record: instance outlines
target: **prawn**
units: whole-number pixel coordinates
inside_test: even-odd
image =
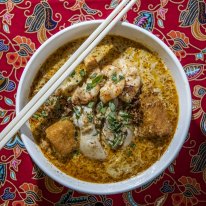
[[[107,65],[102,71],[102,74],[106,76],[108,78],[105,84],[100,90],[100,100],[104,103],[106,103],[111,100],[114,99],[119,96],[122,92],[124,88],[125,84],[125,80],[122,73],[121,69],[120,69],[117,67],[111,65]]]

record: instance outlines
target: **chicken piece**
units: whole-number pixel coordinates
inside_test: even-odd
[[[100,87],[101,86],[97,85],[92,89],[89,91],[86,90],[87,84],[83,84],[83,86],[82,87],[78,87],[75,91],[72,96],[72,103],[76,105],[83,105],[87,104],[91,101],[95,99],[99,92],[100,88]]]
[[[77,87],[72,96],[72,103],[78,105],[84,104],[82,105],[84,105],[95,99],[99,93],[100,87],[99,83],[100,83],[102,78],[100,77],[103,77],[98,74],[101,74],[100,71],[99,67],[95,58],[93,57],[87,57],[86,59],[85,57],[84,63],[87,69],[87,71],[91,72],[86,82],[81,87]],[[99,79],[99,82],[98,81]]]
[[[139,91],[141,86],[141,81],[139,76],[135,77],[137,78],[130,77],[126,77],[126,83],[124,89],[122,93],[119,97],[122,101],[129,103],[132,101],[135,96]]]
[[[113,65],[121,69],[123,72],[124,74],[127,70],[128,66],[126,63],[126,60],[122,58],[118,58],[116,59],[112,62],[112,66]]]
[[[80,130],[80,150],[83,154],[85,156],[91,159],[102,160],[104,160],[106,157],[106,153],[103,148],[100,142],[100,136],[97,131],[94,124],[93,123],[93,110],[90,108],[83,106],[77,106],[76,109],[77,109],[80,116],[79,115],[77,120],[77,118],[75,113],[74,112],[73,119],[74,123]],[[91,117],[92,117],[92,119],[88,118]]]
[[[121,100],[125,102],[130,103],[135,96],[139,91],[141,87],[141,80],[139,74],[138,76],[138,71],[137,67],[131,66],[125,59],[121,58],[115,60],[113,64],[119,66],[117,67],[121,68],[123,74],[125,78],[125,86],[123,91],[121,95],[119,96]]]
[[[85,133],[86,132],[81,132],[80,139],[80,150],[83,154],[85,156],[91,159],[99,160],[101,161],[105,159],[106,159],[107,156],[106,153],[103,148],[100,142],[100,136],[97,132],[94,125],[93,125],[90,130]]]
[[[58,89],[57,92],[62,94],[65,95],[66,95],[73,90],[81,83],[83,79],[87,72],[88,73],[89,73],[96,68],[98,68],[98,65],[96,59],[93,57],[86,57],[84,60],[84,64],[80,64],[75,70],[74,75],[70,76],[66,79],[63,82]]]
[[[121,130],[126,134],[125,137],[124,139],[123,137],[123,141],[121,145],[118,146],[121,146],[122,148],[126,148],[134,139],[134,131],[131,129],[133,128],[125,127]],[[108,145],[111,142],[113,142],[115,137],[114,136],[114,135],[110,129],[108,128],[107,123],[105,123],[103,128],[102,131],[103,135],[102,136],[102,140],[106,142]]]
[[[75,139],[74,140],[75,134],[75,130],[74,126],[72,122],[66,119],[65,120],[61,120],[53,124],[49,127],[46,130],[46,137],[47,137],[56,153],[57,157],[62,158],[64,158],[68,156],[77,146]]]
[[[68,93],[75,89],[80,83],[83,79],[83,75],[80,74],[82,74],[81,72],[82,70],[85,74],[86,70],[85,69],[81,69],[81,66],[80,66],[75,70],[74,75],[70,76],[63,81],[63,82],[57,90],[57,94],[59,94],[59,93],[64,95],[68,95]]]
[[[133,128],[125,127],[124,129],[126,132],[126,136],[124,142],[122,146],[124,148],[128,146],[129,144],[130,146],[130,144],[134,139],[135,135],[134,137],[134,133],[132,129]]]
[[[102,75],[99,75],[100,71],[99,67],[98,69],[97,67],[91,74],[87,80],[81,87],[77,87],[72,96],[72,103],[78,105],[83,105],[87,104],[91,101],[95,99],[99,93],[100,89],[100,85],[99,84],[101,81]],[[92,85],[89,87],[87,86]],[[96,76],[96,77],[93,76],[97,75]]]
[[[73,116],[72,118],[74,123],[76,127],[78,127],[82,130],[86,132],[86,130],[89,130],[91,126],[91,123],[93,123],[93,118],[94,116],[92,108],[87,107],[83,106],[76,106],[75,109],[79,114],[78,119],[75,112],[74,114],[73,112]]]
[[[93,56],[89,57],[91,56],[87,56],[84,60],[84,63],[88,71],[92,71],[98,68],[99,68],[99,66],[96,60]]]
[[[147,109],[144,116],[145,122],[143,122],[147,125],[144,131],[144,133],[143,135],[147,137],[155,137],[159,138],[168,136],[171,134],[172,130],[171,125],[167,112],[161,102],[157,102],[157,103],[150,105]]]
[[[105,142],[112,141],[114,140],[114,136],[112,131],[108,128],[108,123],[107,120],[104,124],[102,131],[103,135],[102,134],[102,138]]]
[[[124,89],[122,93],[119,97],[122,101],[129,103],[131,102],[136,95],[140,90],[141,86],[141,80],[136,67],[128,67],[124,75],[125,77],[125,85]]]
[[[125,80],[123,76],[122,71],[117,67],[110,65],[108,66],[107,66],[102,70],[102,74],[109,78],[108,79],[105,84],[100,90],[100,100],[104,103],[106,103],[111,100],[114,99],[119,96],[122,92],[124,88],[125,84]]]

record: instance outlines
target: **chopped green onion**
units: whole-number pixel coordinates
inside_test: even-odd
[[[100,132],[97,130],[95,134],[91,135],[93,136],[97,136]]]
[[[124,78],[124,76],[123,75],[119,75],[119,81],[123,80]]]
[[[45,102],[46,107],[47,106],[51,104],[50,99],[47,99]]]
[[[123,75],[119,75],[119,77],[117,77],[117,73],[113,73],[111,78],[114,83],[117,83],[125,78],[124,77]]]
[[[33,114],[32,117],[36,119],[39,119],[40,117],[41,116],[37,114]]]
[[[135,148],[136,146],[137,145],[133,142],[131,142],[129,146],[132,148]]]
[[[100,101],[97,105],[96,109],[98,113],[99,112],[103,114],[105,114],[107,109],[106,106],[105,108],[103,102]]]
[[[88,83],[86,87],[87,92],[88,91],[92,90],[93,86],[92,83]]]
[[[122,123],[117,120],[114,112],[110,112],[107,118],[109,124],[109,128],[112,132],[116,133],[120,132],[123,125],[122,124]]]
[[[92,108],[93,107],[95,103],[93,102],[89,102],[89,105],[88,103],[87,107]]]
[[[114,112],[110,112],[108,116],[108,119],[116,120],[116,113]]]
[[[126,112],[122,111],[120,111],[119,114],[122,119],[124,121],[124,125],[125,124],[131,123],[130,122],[132,118],[132,116]]]
[[[126,112],[125,112],[121,110],[120,112],[119,110],[119,115],[124,118],[131,118],[131,115]]]
[[[111,111],[114,112],[116,109],[116,107],[114,103],[113,102],[109,102],[109,106]]]
[[[112,111],[114,112],[110,112],[107,117],[108,127],[108,129],[110,129],[114,136],[114,140],[108,143],[111,148],[115,150],[116,149],[123,144],[124,140],[126,136],[126,134],[123,130],[125,123],[121,120],[119,120],[117,115],[116,112]]]
[[[93,121],[93,115],[91,114],[87,114],[87,118],[90,123],[94,122]]]
[[[97,73],[93,73],[90,77],[92,79],[94,79],[97,75]]]
[[[130,150],[127,151],[127,155],[129,158],[132,154],[132,151]]]
[[[49,115],[47,114],[46,111],[43,110],[41,113],[41,116],[45,117]]]
[[[84,69],[83,69],[81,70],[79,71],[81,72],[79,72],[82,78],[83,77],[87,74],[86,73]]]
[[[121,134],[115,134],[115,137],[113,141],[112,148],[113,149],[117,149],[117,147],[123,144],[125,137],[124,135],[120,133]]]
[[[67,102],[71,102],[71,98],[73,98],[71,96],[67,98]]]
[[[104,114],[106,113],[106,109],[108,108],[104,107],[103,108],[102,107],[100,111],[103,115]]]
[[[117,83],[118,82],[117,78],[117,74],[115,73],[113,73],[111,78],[113,82]]]
[[[71,77],[75,77],[73,76],[77,73],[74,71],[71,73]]]
[[[75,114],[77,119],[79,119],[81,115],[81,113],[78,107],[73,107],[74,111]]]
[[[99,102],[97,105],[97,111],[99,111],[99,113],[104,106],[102,102]]]
[[[103,78],[103,75],[98,75],[100,76],[95,77],[92,81],[93,84],[97,84],[100,83]]]
[[[89,91],[94,88],[97,84],[101,82],[103,78],[103,75],[98,75],[100,76],[96,76],[93,80],[92,78],[92,82],[87,84],[86,89],[88,91]]]

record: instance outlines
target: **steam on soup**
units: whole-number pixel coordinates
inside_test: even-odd
[[[178,117],[178,98],[174,82],[169,71],[161,59],[143,46],[133,41],[117,36],[107,36],[76,69],[63,83],[57,90],[33,116],[30,120],[30,124],[33,135],[46,157],[61,170],[67,174],[74,177],[85,181],[103,183],[120,181],[131,177],[145,170],[158,160],[168,146],[174,134],[176,128]],[[35,95],[40,89],[64,63],[85,39],[79,39],[65,45],[52,54],[41,67],[33,83],[31,90],[31,97]]]

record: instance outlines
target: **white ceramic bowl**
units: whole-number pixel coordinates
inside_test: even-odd
[[[116,183],[102,184],[98,184],[86,182],[73,178],[63,173],[46,159],[35,142],[31,133],[28,123],[23,126],[21,130],[21,137],[30,155],[36,164],[49,176],[61,184],[72,189],[86,193],[97,194],[113,194],[127,191],[143,185],[152,180],[159,175],[170,165],[177,155],[181,148],[186,138],[190,123],[191,117],[191,95],[188,81],[182,67],[178,60],[171,50],[159,39],[151,33],[134,25],[127,23],[120,23],[114,27],[110,33],[111,34],[122,36],[140,43],[144,45],[151,50],[157,52],[171,71],[171,73],[175,82],[179,97],[179,116],[178,125],[174,136],[168,148],[162,156],[159,161],[158,161],[145,171],[132,178]],[[90,34],[102,21],[93,21],[76,24],[57,33],[40,46],[28,63],[24,71],[19,84],[16,101],[16,112],[18,114],[28,101],[28,97],[31,85],[40,67],[50,54],[51,54],[58,48],[68,42]]]

